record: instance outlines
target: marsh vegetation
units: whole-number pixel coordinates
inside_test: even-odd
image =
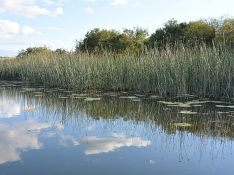
[[[160,96],[175,96],[183,94],[188,94],[206,97],[211,97],[215,98],[226,97],[230,98],[234,97],[234,50],[225,47],[219,48],[213,48],[202,46],[201,47],[187,48],[181,47],[175,50],[169,48],[163,51],[157,50],[153,50],[147,51],[141,54],[115,54],[111,53],[93,54],[84,53],[70,54],[53,54],[49,53],[32,55],[22,59],[6,60],[0,62],[0,79],[4,80],[20,80],[25,81],[33,85],[40,85],[48,88],[55,87],[80,90],[80,91],[89,90],[114,91],[130,91],[146,93],[154,93]]]
[[[28,83],[32,85],[40,85],[47,88],[57,87],[82,91],[96,90],[99,91],[131,91],[143,93],[154,93],[160,96],[169,97],[185,94],[195,95],[200,97],[221,98],[234,98],[234,51],[233,47],[234,39],[233,35],[234,19],[227,19],[217,20],[213,19],[211,20],[203,20],[186,23],[179,23],[175,20],[170,20],[161,28],[156,30],[151,36],[147,37],[147,31],[140,28],[136,28],[132,30],[125,29],[122,33],[114,30],[95,29],[87,33],[84,39],[77,42],[76,48],[74,52],[68,52],[62,49],[52,51],[46,47],[30,48],[20,51],[16,59],[0,61],[0,80],[20,80]]]

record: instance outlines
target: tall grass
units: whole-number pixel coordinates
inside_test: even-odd
[[[217,98],[222,97],[234,97],[234,50],[228,49],[224,47],[220,47],[219,49],[202,46],[191,49],[181,47],[177,49],[167,49],[163,51],[153,50],[136,55],[126,53],[117,55],[110,53],[95,54],[81,53],[68,55],[48,54],[40,54],[18,59],[10,60],[4,60],[0,61],[0,79],[5,80],[22,80],[33,84],[42,85],[46,87],[58,87],[79,90],[91,90],[118,91],[120,90],[147,93],[155,93],[162,96],[174,96],[184,94],[191,94],[204,97],[213,97]]]

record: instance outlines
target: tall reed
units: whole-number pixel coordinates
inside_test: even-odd
[[[51,54],[43,54],[33,55],[26,58],[22,58],[10,60],[4,60],[0,61],[0,80],[22,80],[34,84],[41,85],[47,87],[57,87],[80,90],[91,90],[118,91],[120,90],[147,93],[155,93],[162,96],[174,96],[184,94],[191,94],[204,97],[234,97],[234,50],[228,49],[224,47],[214,48],[203,46],[201,47],[188,48],[180,47],[177,49],[172,49],[168,48],[163,51],[155,50],[145,51],[144,53],[136,55],[126,53],[122,54],[105,53],[97,54],[80,53],[67,55]]]

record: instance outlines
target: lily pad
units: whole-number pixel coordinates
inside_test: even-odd
[[[123,99],[137,99],[139,97],[133,96],[121,96],[118,98]]]
[[[170,107],[176,107],[189,108],[191,107],[191,105],[183,103],[180,103],[176,105],[167,105]]]
[[[33,96],[37,97],[43,97],[43,95],[39,94]]]
[[[160,103],[167,105],[178,105],[179,103],[180,102],[175,102],[161,101],[157,101]]]
[[[189,111],[184,110],[186,111],[181,111],[178,113],[183,114],[192,114],[190,115],[194,114],[197,114],[197,112]]]
[[[102,99],[100,98],[94,98],[88,97],[90,98],[86,98],[85,101],[100,101]]]
[[[141,102],[141,99],[132,99],[133,102]]]
[[[191,127],[192,125],[193,124],[185,123],[174,123],[173,126],[180,127]]]
[[[162,98],[160,96],[154,95],[150,95],[149,98],[154,99]]]
[[[222,105],[216,105],[216,107],[221,108],[234,108],[234,106],[230,106]]]

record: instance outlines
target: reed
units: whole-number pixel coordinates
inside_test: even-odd
[[[200,47],[188,48],[180,47],[173,49],[168,48],[162,51],[156,50],[150,50],[136,55],[127,53],[123,54],[104,53],[96,54],[83,53],[69,54],[40,54],[34,55],[24,58],[5,60],[0,60],[0,80],[20,80],[25,81],[34,85],[41,85],[47,88],[56,87],[79,90],[126,91],[131,91],[145,93],[155,93],[161,96],[175,96],[183,94],[190,94],[205,97],[212,97],[216,98],[225,97],[231,98],[234,97],[234,50],[223,47],[216,48],[202,46]]]

